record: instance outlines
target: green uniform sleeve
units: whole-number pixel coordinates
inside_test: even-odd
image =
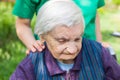
[[[47,1],[49,0],[16,0],[15,7],[14,5],[13,12],[11,12],[15,15],[19,17],[28,19],[32,19],[32,18],[35,12],[37,14],[38,11],[41,6]]]
[[[37,2],[35,2],[35,0],[16,0],[15,7],[14,5],[13,12],[12,13],[17,16],[23,18],[31,19],[36,11],[36,8]],[[39,0],[36,0],[37,1]]]
[[[98,6],[97,7],[99,8],[105,5],[105,4],[104,0],[99,0],[98,2]]]

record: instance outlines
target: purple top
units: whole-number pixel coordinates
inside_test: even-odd
[[[81,61],[82,56],[81,58],[82,53],[80,52],[76,58],[75,61],[73,68],[70,70],[70,74],[67,74],[66,71],[61,70],[57,63],[56,64],[56,60],[53,57],[48,49],[46,47],[45,52],[46,53],[44,57],[45,57],[45,63],[49,73],[47,73],[51,76],[60,75],[64,76],[65,80],[67,80],[67,79],[69,76],[71,80],[77,80],[78,78],[78,74],[80,70],[80,66],[79,64]],[[103,48],[102,51],[102,60],[104,69],[105,75],[106,80],[120,80],[120,68],[119,64],[117,64],[116,60],[113,58],[105,48]],[[35,80],[35,75],[33,65],[29,56],[27,56],[18,66],[17,68],[10,78],[10,80]],[[71,74],[72,76],[69,75]]]

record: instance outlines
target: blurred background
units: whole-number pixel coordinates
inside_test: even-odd
[[[16,0],[0,0],[0,80],[9,80],[9,77],[11,74],[15,69],[18,63],[26,56],[25,52],[26,48],[25,47],[20,41],[17,37],[15,30],[15,21],[16,17],[12,15],[12,9],[14,5],[15,1]],[[120,32],[120,0],[105,0],[106,2],[106,6],[100,9],[99,10],[101,25],[101,30],[103,38],[103,41],[108,42],[113,48],[114,49],[117,56],[117,60],[120,65],[120,37],[115,37],[111,35],[112,33],[116,31]],[[32,21],[32,29],[35,23],[35,16],[34,19]]]

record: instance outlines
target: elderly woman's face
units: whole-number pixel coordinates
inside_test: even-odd
[[[58,26],[56,27],[46,35],[44,35],[44,38],[47,44],[48,48],[55,59],[56,59],[65,63],[72,63],[74,58],[77,56],[81,49],[81,44],[83,31],[83,27],[80,26],[84,26],[79,24],[77,25],[73,26],[75,27]]]

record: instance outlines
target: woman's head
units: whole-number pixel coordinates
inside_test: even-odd
[[[76,6],[72,0],[51,0],[47,2],[40,8],[40,11],[39,9],[38,13],[35,29],[35,33],[39,35],[46,33],[51,30],[57,25],[67,25],[65,26],[70,27],[76,24],[83,24],[83,26],[80,27],[83,27],[84,25],[84,21],[83,18],[82,13],[79,7]]]
[[[84,29],[84,23],[81,11],[80,10],[73,2],[68,0],[64,1],[60,0],[52,0],[50,1],[49,1],[40,9],[38,13],[37,20],[36,24],[35,31],[40,37],[40,39],[45,41],[47,45],[47,46],[54,58],[61,61],[65,63],[69,63],[73,62],[73,59],[77,56],[81,49],[82,36]]]

